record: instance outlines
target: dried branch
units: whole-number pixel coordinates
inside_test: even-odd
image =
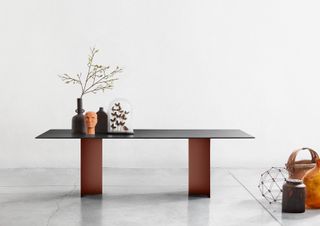
[[[115,81],[119,79],[114,77],[118,74],[122,72],[122,68],[118,66],[112,70],[110,66],[105,66],[97,64],[94,64],[94,58],[99,50],[91,47],[90,51],[91,51],[88,57],[88,61],[87,65],[88,69],[84,81],[82,81],[82,73],[78,74],[74,77],[67,74],[60,75],[61,80],[67,84],[71,83],[72,84],[79,84],[81,87],[81,99],[85,94],[92,93],[96,94],[99,90],[103,92],[107,89],[112,89],[114,80]]]

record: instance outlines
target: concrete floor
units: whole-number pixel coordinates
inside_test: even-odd
[[[187,169],[126,169],[104,168],[104,192],[103,196],[98,196],[79,198],[79,169],[6,169],[0,170],[0,226],[30,226],[57,225],[61,226],[86,225],[114,225],[129,226],[141,225],[154,226],[185,225],[192,226],[217,225],[221,226],[226,225],[288,225],[293,226],[314,225],[320,222],[320,210],[309,210],[302,214],[281,214],[281,205],[277,204],[270,205],[261,198],[257,187],[260,173],[265,169],[222,169],[218,168],[212,169],[211,190],[212,198],[188,198],[187,193]]]

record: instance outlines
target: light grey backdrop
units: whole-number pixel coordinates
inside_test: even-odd
[[[85,70],[89,47],[95,46],[101,50],[97,58],[98,63],[124,66],[124,72],[112,91],[84,97],[85,110],[98,110],[99,106],[107,107],[114,97],[127,98],[133,104],[135,128],[207,128],[240,128],[257,137],[255,141],[212,141],[212,162],[215,166],[240,167],[283,165],[292,149],[303,146],[320,147],[319,124],[320,111],[319,102],[319,66],[320,58],[319,1],[271,0],[267,1],[247,0],[242,1],[230,0],[145,0],[75,1],[13,0],[2,2],[0,9],[0,85],[1,134],[0,139],[0,167],[79,167],[79,141],[56,141],[34,140],[35,136],[50,128],[68,128],[74,111],[79,89],[62,83],[57,76],[60,72],[77,73]],[[115,167],[187,167],[187,141],[145,141],[105,141],[104,146],[104,165]]]

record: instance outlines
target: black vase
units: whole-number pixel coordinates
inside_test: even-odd
[[[84,114],[83,116],[84,110],[82,108],[82,98],[77,98],[77,109],[74,111],[78,114],[74,116],[73,115],[72,122],[72,133],[75,134],[86,134],[86,130],[85,119]]]
[[[107,113],[103,110],[103,107],[100,107],[98,112],[97,113],[97,117],[98,121],[96,126],[95,129],[96,133],[104,133],[104,134],[108,133],[108,117]]]

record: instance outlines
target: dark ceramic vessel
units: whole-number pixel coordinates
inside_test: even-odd
[[[283,186],[282,207],[282,212],[289,213],[301,213],[305,212],[305,186],[302,182],[302,180],[296,179],[288,179],[286,183]]]
[[[108,133],[108,116],[106,112],[104,111],[103,107],[100,107],[98,113],[97,111],[97,115],[98,121],[96,127],[95,126],[96,133],[104,134]]]
[[[75,134],[86,134],[86,128],[84,114],[83,116],[84,110],[82,108],[82,98],[77,98],[77,106],[76,113],[77,113],[72,119],[72,133]]]

